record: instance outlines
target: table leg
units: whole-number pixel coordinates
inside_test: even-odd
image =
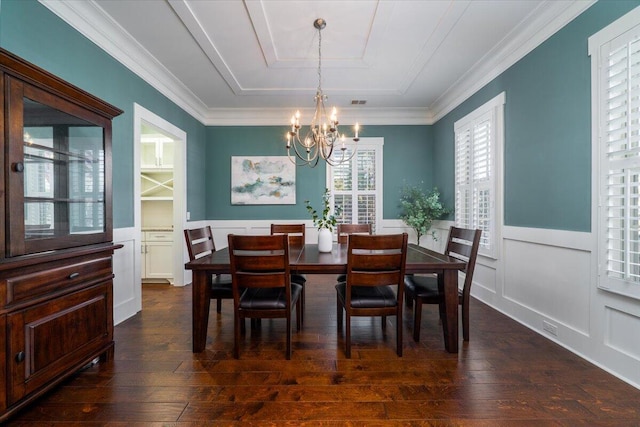
[[[206,344],[207,332],[210,304],[210,287],[208,278],[212,275],[205,271],[194,270],[192,281],[192,351],[195,353],[204,351]]]
[[[442,275],[439,275],[439,281],[440,291],[444,293],[444,308],[444,315],[442,318],[443,331],[446,350],[451,353],[458,353],[458,270],[446,269]]]

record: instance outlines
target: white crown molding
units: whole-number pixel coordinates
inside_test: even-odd
[[[429,125],[435,123],[426,108],[371,109],[367,108],[365,109],[340,109],[338,116],[342,127],[351,126],[357,122],[365,126],[370,125]],[[271,126],[275,124],[281,124],[284,130],[289,122],[294,109],[290,108],[286,109],[274,108],[266,109],[262,108],[240,109],[209,109],[204,121],[204,125],[215,126],[248,126],[257,125]],[[302,125],[308,125],[314,112],[311,108],[300,109]]]
[[[583,12],[594,4],[597,0],[576,0],[568,5],[564,2],[557,2],[553,0],[549,0],[540,5],[527,19],[527,29],[520,28],[514,38],[510,35],[504,38],[506,42],[487,54],[472,68],[464,75],[429,108],[435,123],[454,109],[537,47]]]
[[[145,49],[125,30],[111,18],[93,1],[53,0],[39,0],[39,2],[82,34],[115,59],[156,89],[196,119],[203,122],[207,110],[205,105],[190,91],[152,55]]]
[[[93,1],[55,0],[38,0],[46,7],[196,119],[205,125],[272,125],[276,123],[287,123],[291,112],[283,109],[263,109],[257,108],[235,109],[209,109],[173,75],[127,32],[115,22]],[[506,37],[507,42],[501,47],[486,54],[479,63],[428,109],[413,108],[401,109],[375,109],[363,108],[350,113],[345,110],[341,114],[341,122],[346,123],[358,121],[369,125],[429,125],[435,123],[543,42],[592,5],[596,0],[576,0],[570,3],[549,0],[538,7],[524,31],[520,30],[514,38]]]

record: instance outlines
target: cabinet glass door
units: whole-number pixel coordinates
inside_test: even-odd
[[[21,118],[22,127],[13,126],[11,131],[14,144],[9,156],[11,164],[10,185],[11,191],[10,204],[12,213],[9,246],[11,256],[105,241],[108,227],[107,208],[111,206],[107,201],[105,143],[106,139],[104,122],[91,113],[64,102],[54,102],[38,89],[13,82],[12,87],[15,103],[22,108],[14,115]]]
[[[104,201],[104,162],[103,129],[97,126],[26,98],[24,102],[24,211],[25,239],[34,239],[61,235],[103,232],[105,228]],[[42,120],[43,116],[47,116],[47,125]]]

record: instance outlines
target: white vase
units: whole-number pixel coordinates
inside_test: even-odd
[[[332,240],[333,236],[330,230],[326,228],[322,228],[318,230],[318,252],[331,252],[333,243]]]

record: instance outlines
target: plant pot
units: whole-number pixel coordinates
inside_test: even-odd
[[[333,244],[333,237],[332,233],[329,229],[325,228],[318,229],[318,252],[331,252]]]

